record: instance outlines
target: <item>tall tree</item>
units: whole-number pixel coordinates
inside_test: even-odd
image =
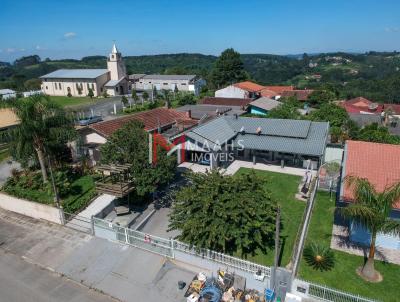
[[[282,99],[283,103],[281,104],[277,107],[269,111],[267,115],[268,118],[292,119],[301,119],[301,115],[298,109],[299,109],[299,102],[295,97],[291,97],[286,99]]]
[[[359,267],[358,271],[361,276],[370,281],[381,281],[382,277],[379,272],[375,270],[374,265],[375,247],[377,235],[380,232],[387,234],[400,234],[400,221],[396,220],[390,218],[390,213],[395,204],[400,199],[400,182],[394,184],[385,188],[382,192],[378,192],[374,186],[366,179],[348,175],[345,179],[345,185],[349,186],[353,192],[355,202],[346,207],[340,209],[342,215],[365,227],[370,233],[370,245],[368,258],[363,267]]]
[[[336,98],[336,97],[335,93],[329,90],[316,90],[310,94],[307,100],[307,101],[311,106],[315,107],[319,107],[323,104],[325,104],[333,102]]]
[[[215,63],[214,68],[211,73],[211,79],[212,83],[215,88],[220,88],[227,85],[238,82],[246,80],[248,76],[247,72],[244,70],[244,66],[239,53],[232,48],[230,48],[223,51]]]
[[[72,119],[69,118],[63,108],[51,100],[48,96],[40,95],[35,95],[28,98],[23,98],[6,104],[14,111],[20,122],[18,125],[10,130],[11,141],[11,145],[14,155],[17,159],[28,159],[35,154],[40,165],[42,174],[43,182],[47,182],[46,157],[52,150],[59,149],[60,146],[66,144],[68,140],[75,138],[76,133],[73,127]]]
[[[178,239],[198,247],[211,249],[222,252],[232,254],[238,251],[245,255],[253,253],[258,249],[264,250],[273,243],[277,205],[265,188],[265,180],[257,176],[254,172],[233,176],[222,175],[218,170],[205,173],[188,173],[189,185],[182,188],[177,192],[170,217],[170,230],[180,230]]]
[[[165,151],[157,149],[157,161],[154,165],[149,163],[149,138],[148,134],[144,129],[143,123],[136,121],[132,121],[113,133],[112,135],[101,148],[102,162],[110,164],[131,164],[131,170],[135,184],[137,193],[142,196],[155,191],[159,185],[165,184],[173,178],[176,165],[176,158],[173,156],[167,156]]]
[[[132,89],[132,98],[135,105],[136,105],[138,100],[139,100],[139,98],[135,89]]]

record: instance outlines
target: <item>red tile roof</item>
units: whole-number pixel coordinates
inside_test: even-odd
[[[266,89],[273,91],[278,94],[282,94],[283,91],[289,91],[294,90],[294,86],[266,86]]]
[[[367,179],[376,186],[377,191],[383,191],[388,186],[400,181],[400,145],[394,145],[356,141],[346,141],[346,149],[344,171],[344,176],[352,175]],[[350,202],[354,201],[354,197],[350,188],[346,184],[343,189],[343,199]],[[400,200],[395,206],[396,209],[400,209]]]
[[[198,102],[201,104],[215,105],[230,106],[237,106],[244,107],[248,106],[249,103],[253,101],[253,99],[247,98],[234,98],[214,97],[205,97]]]
[[[269,98],[272,98],[280,94],[272,90],[266,88],[260,91],[261,95],[261,96]]]
[[[383,106],[384,105],[375,103],[363,97],[359,97],[348,100],[340,102],[339,106],[343,107],[348,113],[361,113],[365,112],[375,114],[380,114],[383,110]]]
[[[233,86],[234,86],[247,91],[250,92],[257,92],[262,91],[260,90],[267,88],[263,86],[249,81],[244,81],[246,82],[242,82],[233,84]]]
[[[281,96],[284,97],[293,97],[293,96],[297,98],[297,100],[301,101],[305,101],[307,100],[309,96],[314,90],[310,89],[298,90],[292,89],[294,90],[287,90],[282,92]]]
[[[98,123],[90,125],[90,127],[97,132],[105,137],[107,137],[111,135],[117,130],[123,126],[127,123],[134,120],[142,121],[145,127],[145,131],[151,131],[156,129],[160,126],[161,127],[165,127],[177,123],[194,126],[198,122],[193,120],[187,116],[185,112],[179,112],[175,110],[171,109],[163,108],[157,108],[151,110],[138,113],[111,120]]]
[[[383,106],[383,110],[391,109],[394,114],[399,115],[400,115],[400,104],[384,104]]]

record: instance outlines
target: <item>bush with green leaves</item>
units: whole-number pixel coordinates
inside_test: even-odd
[[[311,243],[304,248],[303,257],[304,255],[305,260],[309,266],[316,270],[325,271],[331,270],[334,266],[335,260],[333,251],[328,247],[322,246],[315,243]]]

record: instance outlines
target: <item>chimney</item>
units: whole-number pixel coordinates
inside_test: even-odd
[[[192,117],[190,108],[186,113],[186,116],[191,119]]]

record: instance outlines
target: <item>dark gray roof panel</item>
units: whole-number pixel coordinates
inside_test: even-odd
[[[222,145],[235,136],[236,134],[224,117],[218,118],[207,123],[193,129],[186,134],[190,137],[193,132],[197,137],[192,139],[197,139],[198,136],[202,138],[217,144]]]

